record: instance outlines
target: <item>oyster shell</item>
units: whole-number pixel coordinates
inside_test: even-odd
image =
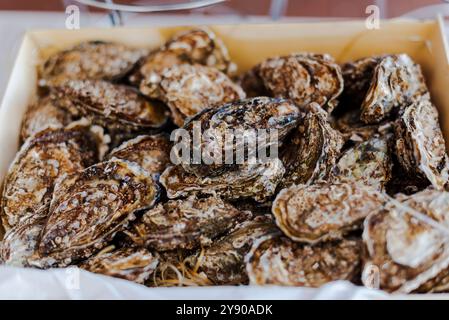
[[[263,202],[273,196],[284,174],[285,170],[282,163],[279,159],[274,159],[260,165],[259,163],[253,164],[248,163],[244,165],[238,170],[225,172],[220,176],[200,178],[192,174],[187,173],[179,166],[168,167],[161,176],[160,181],[165,188],[170,199],[185,197],[191,194],[210,195],[216,195],[228,200],[235,200],[243,198],[251,198],[259,202]]]
[[[313,185],[297,185],[281,191],[277,196],[272,207],[272,212],[280,229],[290,238],[295,241],[313,243],[331,239],[338,239],[350,231],[360,228],[365,217],[370,213],[381,209],[384,202],[383,197],[369,187],[353,183],[330,184],[326,183],[318,183]]]
[[[149,173],[133,163],[118,159],[114,159],[91,166],[80,173],[64,180],[55,191],[50,207],[49,215],[42,233],[38,248],[38,254],[32,258],[32,264],[38,267],[65,266],[87,257],[104,248],[117,232],[125,229],[129,221],[135,219],[134,212],[152,207],[157,200],[159,191]]]
[[[231,76],[236,70],[236,65],[231,62],[228,52],[221,40],[216,37],[214,33],[209,30],[203,29],[194,29],[179,33],[158,49],[150,53],[142,62],[138,70],[130,77],[130,81],[138,84],[143,78],[151,79],[154,84],[158,83],[161,73],[167,68],[182,64],[200,64],[216,68],[220,71]]]
[[[422,220],[419,215],[417,218],[415,212],[425,216],[439,226],[449,230],[449,193],[427,189],[411,196],[399,196],[396,201],[390,201],[384,211],[371,214],[365,221],[363,239],[366,247],[364,259],[365,267],[376,266],[379,271],[380,288],[390,292],[408,293],[416,290],[423,291],[430,288],[429,284],[440,290],[449,289],[448,283],[438,287],[438,280],[444,280],[449,273],[449,252],[448,233],[443,233],[432,225]],[[365,283],[367,279],[362,279]]]
[[[81,264],[80,263],[79,267],[88,271],[114,277],[120,278],[138,283],[143,284],[148,280],[156,268],[159,262],[157,257],[144,248],[120,248],[115,250],[113,247],[102,251]]]
[[[286,56],[270,58],[262,62],[256,69],[259,76],[263,81],[265,87],[273,96],[292,99],[299,107],[305,107],[314,102],[318,103],[324,109],[330,113],[338,103],[337,99],[343,90],[343,79],[340,67],[330,55],[324,54],[300,53],[295,53]]]
[[[70,114],[63,109],[56,106],[49,97],[46,97],[29,106],[24,116],[21,127],[21,140],[23,141],[40,131],[49,127],[62,128],[69,124],[72,120]]]
[[[200,246],[206,246],[211,244],[212,240],[231,229],[238,223],[247,220],[250,216],[250,212],[243,212],[238,210],[229,204],[216,197],[198,198],[192,196],[183,200],[171,200],[164,204],[160,204],[154,208],[146,212],[127,234],[131,237],[136,244],[160,251],[167,251],[177,249],[194,249]]]
[[[238,83],[246,93],[247,97],[251,98],[261,96],[269,96],[270,94],[266,88],[262,79],[259,75],[260,64],[251,69],[241,75],[238,79]]]
[[[250,280],[250,284],[257,285],[278,285],[291,286],[318,287],[332,281],[339,280],[352,280],[359,275],[360,261],[361,241],[357,240],[350,240],[346,239],[335,243],[329,242],[314,246],[307,245],[294,242],[287,238],[276,236],[267,236],[261,238],[255,242],[249,254],[245,257],[247,273]]]
[[[286,173],[280,187],[282,188],[288,187],[294,184],[305,184],[320,180],[326,179],[337,161],[344,142],[340,133],[332,128],[327,120],[327,114],[318,104],[311,104],[309,107],[310,110],[297,128],[285,144],[285,148],[281,152],[281,159],[286,168]]]
[[[144,129],[157,129],[163,126],[167,121],[167,113],[165,107],[158,102],[148,100],[141,96],[133,88],[122,85],[118,85],[99,80],[69,80],[52,87],[52,96],[55,102],[61,107],[66,109],[75,116],[84,116],[96,124],[106,127],[112,131],[117,130],[126,131]]]
[[[366,123],[377,123],[386,118],[395,110],[403,108],[407,105],[418,99],[428,91],[419,65],[415,64],[413,60],[406,54],[385,56],[380,63],[376,66],[372,83],[362,104],[362,108],[361,119]]]
[[[197,272],[204,273],[211,282],[215,285],[229,285],[248,284],[248,279],[245,267],[244,258],[251,248],[253,243],[259,238],[270,234],[279,233],[270,216],[258,216],[252,220],[244,222],[237,226],[232,232],[215,242],[209,247],[204,249],[201,253],[195,254],[188,258],[189,263],[197,268]]]
[[[152,76],[143,79],[140,86],[140,91],[144,94],[152,98],[160,100],[167,104],[171,111],[171,115],[174,123],[179,126],[183,126],[185,119],[193,116],[204,109],[245,98],[245,94],[243,90],[229,78],[225,74],[214,68],[197,64],[192,65],[188,64],[181,64],[165,69],[160,75],[155,85]]]
[[[449,160],[446,151],[444,138],[438,120],[438,113],[435,107],[430,101],[427,95],[424,98],[408,106],[401,117],[395,123],[396,147],[396,153],[398,161],[407,173],[423,180],[428,180],[435,189],[449,189]]]
[[[226,104],[218,108],[205,110],[192,118],[185,124],[184,129],[188,131],[191,136],[195,136],[196,125],[204,132],[209,132],[209,138],[203,138],[199,145],[193,145],[202,151],[204,157],[207,150],[221,155],[221,161],[210,164],[196,164],[192,155],[185,162],[184,155],[175,154],[185,170],[200,177],[215,176],[231,169],[239,168],[238,162],[243,162],[249,158],[247,150],[252,152],[256,150],[250,150],[248,143],[257,142],[257,151],[267,148],[273,144],[281,144],[289,132],[295,128],[301,115],[297,107],[289,100],[264,97],[258,97],[237,102]],[[234,133],[235,142],[229,144],[225,141],[229,132]],[[238,159],[237,151],[242,146],[245,150],[245,159]],[[267,130],[265,139],[258,135],[260,129]],[[242,142],[237,136],[239,132],[247,137]],[[232,154],[232,164],[228,164],[227,154]],[[274,141],[269,136],[271,132],[276,133]],[[251,130],[255,133],[253,139],[249,134]],[[254,139],[258,141],[248,141]]]
[[[381,137],[376,135],[368,140],[357,145],[345,151],[332,170],[330,179],[332,182],[341,183],[351,182],[360,183],[370,186],[380,191],[384,190],[386,185],[391,178],[392,174],[392,164],[389,149],[388,137]]]
[[[3,225],[6,232],[22,220],[26,220],[40,212],[45,212],[49,205],[56,179],[65,174],[72,174],[96,162],[99,156],[97,142],[87,127],[76,126],[65,129],[58,129],[48,128],[27,139],[11,164],[5,177],[1,205],[2,209],[1,213]]]
[[[118,147],[112,150],[110,154],[106,158],[106,160],[116,158],[136,163],[145,170],[154,175],[159,175],[171,164],[170,155],[171,144],[167,135],[163,134],[150,136],[146,135],[142,135],[125,142]]]
[[[40,75],[41,79],[39,85],[53,85],[68,79],[92,79],[115,80],[122,78],[130,71],[142,56],[146,54],[146,50],[129,48],[121,44],[109,42],[95,41],[91,41],[82,43],[70,49],[59,52],[51,56],[43,65]]]

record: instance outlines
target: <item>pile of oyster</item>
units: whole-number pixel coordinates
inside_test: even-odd
[[[317,287],[334,280],[346,280],[392,292],[449,292],[449,163],[436,109],[432,102],[419,65],[406,54],[373,56],[340,65],[328,54],[297,53],[265,59],[240,76],[223,43],[210,30],[196,29],[176,35],[159,48],[149,51],[108,42],[87,42],[53,55],[39,66],[38,97],[24,115],[20,136],[21,146],[4,179],[1,197],[1,216],[4,235],[0,245],[0,261],[9,266],[44,268],[76,266],[89,271],[125,279],[149,286],[169,286],[266,284]],[[278,130],[279,156],[262,162],[247,158],[238,163],[173,162],[170,134],[179,127],[192,135],[198,122],[202,129]],[[234,156],[236,151],[212,139],[199,142],[198,148],[211,143]]]

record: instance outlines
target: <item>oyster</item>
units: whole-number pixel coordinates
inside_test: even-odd
[[[55,191],[50,207],[49,215],[39,241],[38,252],[32,259],[32,264],[39,267],[60,266],[65,266],[82,259],[86,258],[105,247],[118,231],[124,230],[130,220],[135,219],[134,213],[140,210],[151,208],[157,200],[159,192],[158,188],[149,174],[137,165],[123,160],[114,159],[91,166],[78,174],[65,179]]]
[[[399,162],[407,173],[428,181],[437,189],[449,189],[449,160],[446,151],[444,138],[438,120],[438,113],[435,107],[430,101],[428,95],[407,107],[403,114],[395,123],[396,147],[396,154]]]
[[[113,246],[102,251],[81,264],[80,263],[79,267],[88,271],[105,275],[124,279],[141,284],[148,280],[156,268],[159,262],[157,257],[144,248],[121,248],[114,250]]]
[[[210,247],[206,248],[200,253],[193,255],[187,259],[191,265],[195,266],[198,273],[204,273],[211,282],[215,285],[227,285],[248,284],[248,279],[245,267],[244,258],[251,248],[253,243],[259,238],[271,234],[279,233],[270,216],[258,216],[252,220],[244,222],[237,226],[232,232],[213,243]]]
[[[160,100],[167,104],[171,111],[171,115],[174,123],[179,126],[183,126],[185,119],[193,116],[204,109],[245,98],[245,94],[243,90],[223,73],[214,68],[197,64],[192,65],[188,64],[181,64],[165,69],[160,75],[156,86],[153,82],[153,77],[146,78],[141,82],[140,91],[144,94],[152,98]]]
[[[448,283],[444,283],[440,286],[438,281],[443,281],[449,274],[449,245],[448,241],[449,231],[443,233],[440,228],[449,230],[449,193],[427,189],[411,196],[399,196],[396,201],[390,200],[384,211],[373,213],[365,220],[363,239],[366,247],[365,254],[365,268],[373,266],[377,267],[379,271],[379,280],[381,289],[391,292],[409,293],[417,290],[422,291],[431,289],[430,283],[434,290],[443,291],[449,289]],[[424,221],[421,216],[427,217],[430,222]],[[362,279],[365,283],[367,279]]]
[[[192,118],[185,124],[184,129],[188,130],[191,136],[195,136],[196,125],[209,134],[207,138],[203,137],[199,144],[192,146],[202,151],[203,159],[208,151],[221,156],[220,161],[209,164],[196,164],[193,155],[185,160],[185,155],[175,154],[185,170],[200,177],[215,176],[231,169],[236,169],[254,153],[275,144],[279,146],[290,131],[296,127],[301,114],[296,106],[289,100],[261,97],[226,104],[218,108],[205,110]],[[245,153],[241,155],[240,159],[236,152],[240,149],[244,149]],[[251,149],[251,143],[257,143],[256,151]],[[259,135],[260,130],[265,130],[266,136]],[[231,134],[232,143],[228,143],[228,134]],[[232,161],[228,161],[228,154],[232,155]],[[270,154],[270,158],[276,157]],[[273,132],[273,137],[269,135]]]
[[[53,85],[68,79],[92,79],[115,80],[122,78],[130,71],[142,56],[146,54],[146,50],[129,48],[121,44],[109,42],[95,41],[91,41],[82,43],[70,49],[56,53],[49,58],[43,65],[40,75],[41,79],[39,84],[44,85]]]
[[[158,49],[150,53],[142,62],[138,70],[130,77],[130,81],[138,85],[143,78],[152,79],[152,83],[157,84],[164,69],[183,64],[201,64],[207,66],[213,67],[226,74],[231,75],[236,71],[236,65],[232,63],[226,48],[220,40],[211,31],[204,29],[194,29],[179,33]]]
[[[247,273],[251,284],[256,285],[266,285],[270,284],[277,285],[312,287],[318,287],[332,281],[339,280],[353,280],[359,275],[361,246],[361,241],[345,239],[339,242],[329,242],[314,246],[294,242],[287,238],[276,236],[267,236],[261,238],[255,242],[249,254],[245,257]]]
[[[117,148],[113,149],[106,159],[116,158],[125,160],[136,163],[151,174],[155,175],[159,175],[171,164],[170,155],[171,144],[167,135],[160,134],[158,135],[149,136],[145,135],[139,136],[131,140],[125,142]]]
[[[340,133],[332,128],[327,120],[327,114],[318,104],[311,104],[309,107],[310,111],[305,117],[289,139],[285,144],[285,148],[281,152],[281,159],[286,168],[286,173],[281,184],[282,188],[288,187],[294,184],[305,184],[320,180],[326,179],[337,161],[344,142]]]
[[[384,190],[386,185],[391,178],[392,174],[392,164],[389,152],[389,143],[387,137],[381,137],[376,135],[368,140],[357,145],[345,151],[331,172],[330,181],[340,183],[351,182],[362,183],[380,191]]]
[[[157,129],[163,126],[167,120],[167,113],[165,107],[158,102],[154,101],[150,101],[141,96],[133,88],[121,85],[118,85],[99,80],[69,80],[52,87],[52,96],[55,102],[61,107],[66,109],[75,116],[83,116],[95,123],[112,130],[130,131],[142,129]]]
[[[21,140],[24,141],[29,137],[49,127],[62,128],[69,124],[72,120],[70,114],[63,109],[56,106],[49,97],[46,97],[29,106],[23,118],[21,129]]]
[[[337,104],[337,99],[343,90],[343,79],[340,67],[330,55],[324,54],[300,53],[296,53],[286,56],[269,58],[256,67],[256,71],[258,75],[263,81],[265,87],[272,96],[292,99],[299,107],[306,107],[314,101],[330,113]]]
[[[99,156],[97,142],[87,127],[73,126],[66,129],[58,129],[48,128],[27,139],[13,161],[5,177],[3,193],[1,200],[3,226],[7,231],[22,220],[26,220],[40,212],[46,212],[51,199],[55,182],[57,178],[66,174],[72,174],[96,162]]]
[[[212,240],[231,229],[238,223],[247,220],[250,216],[250,212],[243,212],[238,210],[231,205],[215,197],[202,198],[200,199],[192,196],[184,200],[171,200],[164,204],[160,204],[154,208],[146,212],[127,234],[131,237],[136,244],[160,251],[167,251],[177,249],[194,249],[200,246],[206,246],[211,244]]]
[[[265,89],[264,83],[262,79],[259,75],[260,64],[251,69],[241,75],[238,79],[238,83],[246,93],[247,97],[251,98],[261,96],[269,96],[270,94],[266,88]]]
[[[406,54],[400,54],[398,55],[392,55],[384,57],[380,63],[376,66],[372,83],[362,104],[362,108],[361,119],[366,123],[377,123],[386,118],[395,110],[403,108],[407,105],[421,98],[421,96],[427,92],[427,88],[419,65],[415,64],[413,60]]]
[[[251,198],[259,202],[265,201],[274,195],[277,186],[280,182],[285,171],[281,161],[278,158],[264,163],[248,164],[242,165],[241,169],[233,171],[226,172],[219,176],[200,178],[192,174],[187,173],[179,166],[168,167],[161,176],[160,181],[165,188],[170,199],[185,197],[191,194],[212,195],[216,195],[228,200],[235,200],[243,198]]]
[[[281,191],[277,196],[272,207],[272,212],[276,219],[276,223],[285,234],[294,241],[313,243],[331,239],[338,239],[350,231],[360,228],[365,217],[370,213],[381,209],[385,199],[377,192],[369,187],[353,183],[330,184],[325,182],[311,185],[297,185]]]

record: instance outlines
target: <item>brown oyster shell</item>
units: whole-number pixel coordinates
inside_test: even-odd
[[[343,90],[343,79],[340,67],[330,55],[324,54],[302,53],[295,53],[287,56],[269,58],[256,67],[257,72],[259,76],[263,81],[265,87],[273,96],[292,99],[299,107],[305,107],[314,102],[318,103],[324,109],[330,113],[338,103],[337,99]]]
[[[218,108],[205,110],[189,120],[183,128],[189,132],[192,138],[195,134],[196,126],[199,126],[202,132],[210,132],[210,138],[203,138],[198,145],[193,145],[193,149],[196,147],[203,151],[203,159],[206,150],[211,150],[222,156],[220,163],[204,164],[206,163],[196,164],[193,156],[186,157],[188,161],[184,161],[184,155],[175,154],[185,170],[200,177],[215,176],[224,172],[230,169],[237,169],[240,163],[250,158],[245,149],[245,156],[240,159],[237,156],[237,149],[241,146],[241,142],[237,141],[230,144],[226,143],[226,134],[233,129],[236,137],[240,133],[249,136],[248,132],[253,131],[254,135],[251,141],[257,144],[257,150],[267,149],[272,144],[281,144],[289,132],[296,127],[301,114],[296,106],[289,100],[264,97],[258,97],[237,102],[226,104]],[[274,142],[267,136],[276,129],[277,134],[277,138]],[[256,136],[260,130],[266,130],[267,134],[266,140],[261,136]],[[233,164],[228,164],[227,157],[228,153],[232,155]],[[246,141],[243,143],[247,144],[250,142]],[[270,155],[271,159],[275,157]]]
[[[377,123],[385,119],[394,111],[402,108],[419,98],[428,91],[422,73],[421,68],[406,54],[385,56],[380,63],[376,66],[372,83],[362,104],[362,108],[361,119],[366,123]]]
[[[361,246],[361,241],[346,239],[335,243],[331,242],[313,246],[294,242],[286,237],[272,236],[267,236],[259,239],[253,246],[249,254],[245,257],[247,273],[250,280],[250,284],[257,285],[276,285],[310,287],[319,287],[329,282],[339,280],[352,280],[359,275]]]
[[[210,195],[216,195],[228,200],[234,200],[247,198],[251,198],[259,202],[264,202],[275,194],[276,188],[281,181],[285,171],[281,161],[278,158],[264,163],[258,163],[254,164],[246,163],[238,170],[225,172],[220,176],[200,178],[192,174],[187,173],[179,166],[168,167],[161,176],[160,181],[165,188],[170,199],[185,197],[191,194]]]
[[[165,107],[158,102],[148,100],[142,96],[134,89],[128,86],[113,84],[105,81],[97,80],[69,80],[52,87],[52,96],[54,100],[60,107],[64,108],[75,116],[84,116],[94,123],[105,127],[112,131],[116,130],[129,131],[143,129],[157,129],[166,124],[168,115]]]
[[[309,111],[296,130],[285,144],[285,148],[281,152],[281,158],[286,168],[286,173],[281,184],[282,188],[288,187],[294,184],[305,184],[320,180],[326,179],[337,161],[344,142],[341,134],[330,126],[328,121],[326,112],[316,104],[309,105]]]
[[[318,183],[311,185],[297,185],[281,191],[277,196],[272,207],[272,212],[280,229],[290,238],[295,241],[312,243],[333,239],[339,239],[348,232],[360,228],[365,217],[372,212],[380,210],[384,202],[383,197],[369,187],[353,183],[342,183],[336,184]]]
[[[231,229],[238,223],[246,220],[251,216],[249,212],[243,212],[238,210],[229,204],[216,197],[198,198],[192,196],[183,200],[171,200],[152,209],[146,212],[138,222],[133,225],[131,230],[127,233],[137,245],[143,246],[160,251],[166,251],[178,249],[193,249],[203,246],[210,245],[214,239]]]
[[[140,91],[151,98],[160,100],[167,104],[171,111],[171,116],[174,123],[181,127],[186,119],[209,107],[220,105],[245,98],[245,94],[243,90],[229,78],[225,74],[214,68],[197,64],[192,65],[188,64],[181,64],[165,69],[160,75],[155,85],[151,76],[142,80],[140,87]]]
[[[112,250],[104,250],[79,265],[80,268],[92,272],[123,279],[135,282],[139,284],[144,284],[150,277],[156,268],[159,262],[157,257],[144,248],[121,248],[114,250],[112,246]]]
[[[164,134],[159,134],[150,136],[146,135],[142,135],[125,142],[118,147],[114,149],[107,155],[106,160],[116,158],[136,163],[150,174],[155,175],[159,175],[171,164],[170,157],[171,144],[168,136]]]
[[[135,219],[134,212],[152,207],[157,200],[159,192],[158,188],[150,175],[140,167],[133,163],[122,160],[114,159],[109,161],[96,164],[73,176],[69,177],[61,183],[55,191],[50,208],[49,215],[39,241],[38,252],[33,258],[32,264],[39,267],[58,266],[65,266],[89,256],[105,247],[118,231],[124,230],[130,220]]]
[[[448,274],[449,260],[449,247],[447,239],[449,232],[443,233],[430,224],[415,216],[415,212],[425,216],[441,227],[449,230],[449,193],[427,189],[411,196],[399,196],[396,201],[390,201],[384,211],[371,214],[365,221],[363,237],[366,248],[364,258],[365,268],[377,267],[378,272],[380,288],[390,292],[408,293],[417,290],[422,292],[434,288],[434,290],[447,290],[449,286],[444,282],[440,287],[438,282],[444,280]],[[366,283],[367,279],[361,279]]]
[[[85,42],[67,50],[61,51],[51,56],[43,65],[40,75],[41,79],[39,84],[44,85],[53,85],[69,79],[92,79],[115,80],[122,78],[130,71],[142,56],[146,54],[146,50],[130,48],[118,43],[94,41]]]

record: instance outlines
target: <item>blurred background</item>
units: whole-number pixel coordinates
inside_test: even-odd
[[[295,22],[317,20],[366,18],[370,13],[366,13],[367,6],[372,5],[378,6],[381,18],[394,18],[399,17],[424,19],[433,18],[438,14],[449,16],[449,0],[296,0],[79,0],[41,0],[37,1],[23,0],[0,0],[0,101],[3,94],[23,34],[27,29],[36,28],[65,28],[66,15],[65,11],[68,5],[77,5],[80,10],[80,27],[106,27],[117,25],[134,26],[202,24],[278,22]],[[106,10],[98,7],[105,6],[109,7],[118,5],[125,6],[125,11]],[[186,10],[176,10],[179,6],[184,7],[197,8]],[[148,11],[144,13],[134,12],[139,11]]]

